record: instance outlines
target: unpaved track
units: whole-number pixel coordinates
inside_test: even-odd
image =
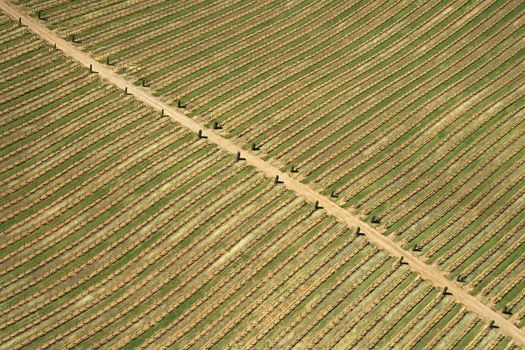
[[[312,202],[318,201],[321,206],[330,214],[349,225],[355,227],[359,225],[369,240],[396,257],[403,257],[404,261],[408,263],[412,270],[419,273],[422,277],[433,282],[436,287],[448,287],[449,292],[453,294],[456,300],[488,322],[493,320],[503,333],[513,338],[516,343],[525,346],[525,331],[518,328],[508,320],[473,296],[464,291],[457,283],[446,278],[444,274],[433,266],[428,265],[409,252],[402,248],[399,244],[353,214],[306,185],[282,172],[274,166],[255,155],[244,150],[233,142],[217,134],[183,114],[180,110],[174,108],[155,97],[146,89],[138,87],[115,72],[107,66],[99,63],[71,43],[64,40],[37,20],[29,16],[20,8],[5,0],[0,0],[0,8],[15,19],[22,18],[22,23],[39,36],[52,44],[56,44],[56,47],[86,67],[92,66],[94,70],[104,79],[122,89],[128,88],[128,93],[160,112],[162,109],[174,121],[195,132],[202,129],[209,141],[234,154],[240,152],[247,163],[255,167],[270,177],[278,175],[286,187]]]

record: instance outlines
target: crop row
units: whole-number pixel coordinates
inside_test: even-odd
[[[490,344],[508,340],[426,282],[401,261],[393,259],[353,230],[231,155],[159,115],[31,36],[18,34],[23,30],[13,21],[10,42],[19,42],[0,71],[9,73],[2,82],[2,136],[0,185],[2,189],[0,256],[0,348],[205,348],[271,348],[314,347],[347,344],[359,347],[453,344]],[[326,159],[319,153],[303,167],[338,182],[346,177],[339,169],[361,158],[351,170],[357,172],[385,150],[408,144],[393,139],[382,149],[369,149],[374,137],[389,133],[401,139],[413,126],[390,127],[397,122],[423,122],[426,116],[400,112],[442,84],[448,98],[473,81],[467,73],[450,82],[443,72],[444,65],[451,63],[450,73],[475,72],[485,84],[501,78],[501,85],[515,81],[514,61],[498,71],[456,57],[458,52],[472,50],[468,58],[477,59],[488,49],[496,67],[515,52],[515,33],[503,18],[514,10],[515,3],[493,8],[490,4],[469,5],[480,17],[462,13],[459,4],[446,11],[446,1],[425,3],[394,2],[374,8],[381,2],[303,1],[284,6],[278,2],[183,2],[175,6],[173,1],[80,3],[63,1],[20,0],[64,35],[76,34],[76,42],[102,58],[116,59],[118,68],[126,68],[167,98],[191,96],[189,106],[219,116],[225,132],[247,130],[261,139],[262,151],[283,146],[280,133],[270,144],[263,139],[272,129],[263,123],[250,129],[267,112],[270,100],[283,105],[296,98],[309,98],[302,86],[315,86],[318,76],[322,76],[316,97],[337,95],[333,103],[348,108],[336,123],[350,122],[345,113],[355,113],[355,132],[366,131],[349,145],[349,133],[325,130],[321,147],[334,140],[334,158]],[[446,28],[460,27],[473,16],[478,20],[461,32],[466,37],[445,49],[433,39],[447,41]],[[402,58],[409,50],[427,45],[444,52],[430,62],[413,55]],[[435,119],[413,140],[428,141],[438,136],[439,119]],[[367,70],[385,59],[391,79],[382,86],[376,70]],[[521,281],[514,277],[499,294],[504,301]],[[436,22],[423,27],[414,39],[403,40],[410,31],[432,18]],[[494,50],[480,38],[484,39],[508,44],[508,50]],[[262,101],[252,120],[243,116],[258,98]],[[283,118],[275,111],[273,127],[287,124],[294,114]],[[374,43],[387,46],[402,43],[404,49],[391,48],[384,56]],[[405,87],[397,104],[380,104]],[[299,162],[314,154],[304,148],[296,152]],[[387,105],[393,108],[386,125],[380,122]],[[522,296],[519,292],[508,306],[520,307]],[[512,137],[519,134],[511,116],[509,132]],[[451,119],[443,123],[440,131],[457,124]],[[356,148],[373,156],[354,157]],[[325,121],[331,114],[323,114],[313,124]],[[403,61],[407,68],[400,71],[394,67]],[[495,27],[492,33],[475,29]],[[398,55],[389,61],[390,52]]]

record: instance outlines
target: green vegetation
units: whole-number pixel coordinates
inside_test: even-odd
[[[5,16],[0,14],[0,189],[0,289],[0,349],[43,348],[149,348],[214,349],[237,348],[432,348],[493,349],[513,347],[512,341],[383,251],[315,205],[296,196],[276,179],[267,179],[237,156],[227,153],[104,82]],[[523,44],[525,2],[443,0],[399,2],[355,1],[195,1],[185,0],[121,1],[17,0],[18,4],[63,36],[130,79],[242,146],[290,173],[387,232],[428,263],[434,264],[522,328],[525,321],[525,241],[524,226],[525,165]]]

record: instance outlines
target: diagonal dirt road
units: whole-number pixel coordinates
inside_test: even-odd
[[[75,60],[87,67],[91,66],[103,79],[123,89],[127,88],[129,93],[133,94],[136,98],[158,111],[163,110],[174,121],[195,132],[203,129],[209,141],[234,154],[240,152],[247,163],[255,167],[270,177],[278,176],[285,186],[306,199],[313,202],[317,201],[326,211],[348,225],[354,227],[359,226],[366,235],[369,241],[388,251],[392,256],[401,257],[408,263],[411,269],[430,281],[437,287],[447,287],[457,301],[486,321],[493,320],[503,333],[513,338],[514,342],[525,347],[525,331],[518,328],[510,321],[461,288],[457,283],[448,279],[442,272],[419,259],[410,252],[402,248],[399,243],[384,235],[376,228],[361,220],[353,214],[306,185],[284,173],[277,168],[253,154],[244,150],[233,142],[215,133],[211,130],[206,130],[204,126],[184,115],[181,111],[170,106],[154,96],[146,89],[136,86],[105,65],[101,64],[72,44],[59,37],[56,33],[48,29],[37,20],[31,17],[18,7],[5,0],[0,0],[0,9],[16,19],[21,18],[23,24],[36,34],[56,47]]]

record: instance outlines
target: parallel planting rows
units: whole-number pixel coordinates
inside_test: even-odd
[[[64,1],[18,0],[26,8],[100,60],[112,64],[171,103],[188,108],[188,113],[284,168],[292,170],[297,176],[375,223],[379,223],[428,262],[437,265],[472,292],[505,313],[521,326],[525,326],[525,231],[524,226],[525,184],[525,83],[524,66],[525,3],[521,1],[436,1],[374,1],[298,0],[283,5],[281,1],[180,1],[128,2],[112,1],[89,4]]]
[[[141,348],[225,349],[230,348],[416,348],[509,349],[515,346],[497,330],[457,304],[449,294],[432,286],[403,264],[371,244],[355,230],[347,227],[317,208],[203,139],[181,128],[118,89],[100,81],[94,73],[76,64],[2,14],[0,18],[0,193],[0,349]]]

